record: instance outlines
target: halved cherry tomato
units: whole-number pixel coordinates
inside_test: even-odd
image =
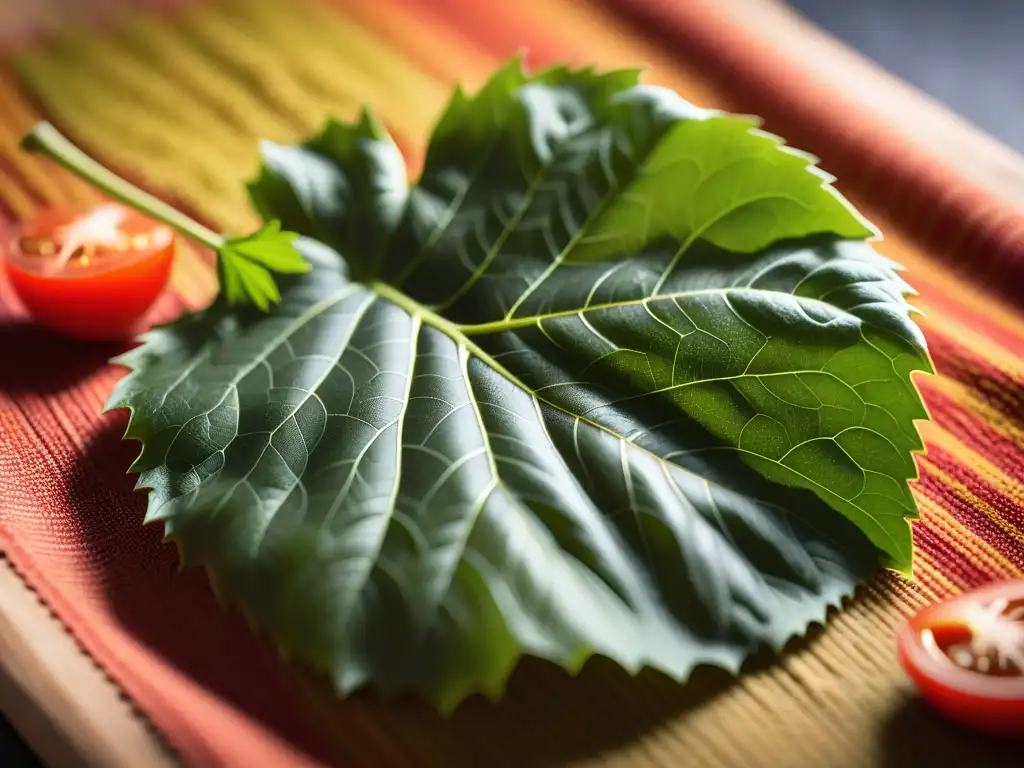
[[[1024,737],[1024,579],[995,583],[928,607],[912,618],[899,637],[898,645],[901,662],[926,701],[949,718],[976,730],[1002,736]]]
[[[7,249],[6,272],[12,286],[27,309],[38,322],[66,335],[87,339],[114,339],[127,335],[152,305],[167,283],[173,259],[174,238],[170,227],[156,223],[130,208],[114,203],[107,203],[84,212],[63,208],[45,209],[34,219],[22,225]]]

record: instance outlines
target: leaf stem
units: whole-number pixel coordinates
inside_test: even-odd
[[[519,383],[518,379],[474,341],[463,332],[463,328],[421,304],[388,283],[377,281],[370,284],[370,288],[381,297],[402,308],[414,318],[418,318],[425,324],[447,335],[457,344],[465,347],[482,361],[494,370],[511,381]],[[520,383],[523,389],[529,389]]]
[[[186,236],[215,250],[220,250],[225,244],[224,237],[115,174],[87,155],[64,136],[50,122],[39,122],[21,139],[21,148],[42,154],[90,183],[113,198],[171,227]]]

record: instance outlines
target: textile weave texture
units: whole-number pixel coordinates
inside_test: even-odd
[[[698,105],[763,115],[768,129],[817,154],[843,190],[887,232],[878,250],[907,266],[938,375],[918,379],[933,420],[921,428],[927,445],[913,489],[923,516],[913,527],[918,556],[914,582],[884,573],[821,627],[779,657],[755,659],[739,679],[702,669],[686,687],[647,672],[634,679],[597,659],[576,679],[535,660],[523,662],[501,704],[472,700],[446,721],[415,702],[381,702],[368,693],[340,702],[279,658],[269,642],[252,634],[239,614],[219,607],[201,571],[178,572],[176,553],[157,526],[141,527],[145,501],[126,472],[138,446],[121,441],[126,414],[100,412],[122,370],[106,364],[117,346],[77,344],[50,336],[27,322],[5,285],[0,287],[0,551],[187,765],[522,766],[578,764],[701,766],[893,765],[928,758],[931,765],[1002,764],[998,748],[944,725],[916,703],[895,661],[894,637],[906,614],[927,603],[994,579],[1020,576],[1024,563],[1024,334],[1022,221],[928,155],[887,136],[885,126],[862,120],[773,50],[770,29],[754,39],[730,28],[710,2],[519,0],[511,4],[465,0],[251,0],[217,0],[158,15],[136,14],[115,28],[61,32],[13,52],[0,67],[0,206],[7,226],[44,204],[94,202],[96,193],[51,165],[16,149],[21,133],[45,116],[113,168],[227,231],[247,231],[255,222],[241,183],[255,172],[258,139],[294,140],[314,132],[329,113],[348,119],[365,103],[373,105],[414,163],[454,81],[474,89],[505,58],[523,49],[532,67],[560,61],[616,66],[649,65],[645,80],[671,87]],[[161,320],[208,301],[216,285],[208,255],[182,245],[169,291],[153,317]]]

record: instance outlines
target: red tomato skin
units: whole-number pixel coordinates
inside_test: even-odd
[[[88,270],[69,270],[53,274],[47,274],[27,268],[10,258],[4,260],[7,279],[25,308],[37,322],[63,335],[84,340],[116,340],[129,335],[166,287],[173,262],[174,242],[168,229],[161,241],[166,241],[166,245],[128,255],[98,269]],[[42,223],[43,230],[49,222],[68,220],[68,211],[44,211],[34,224]]]
[[[914,683],[923,699],[938,712],[949,719],[979,732],[1001,737],[1024,738],[1024,699],[989,699],[954,689],[940,683],[926,674],[911,662],[906,645],[914,641],[901,636],[899,644],[901,663]]]
[[[898,638],[898,653],[900,662],[924,700],[938,712],[952,721],[982,733],[1003,738],[1024,739],[1024,678],[1017,679],[1017,695],[996,694],[994,685],[986,692],[985,676],[958,668],[951,660],[936,657],[925,649],[920,635],[925,629],[939,630],[957,623],[958,607],[972,600],[990,600],[1006,593],[1008,586],[1015,588],[1018,595],[1024,595],[1024,579],[1016,582],[1000,582],[925,608],[908,622]]]

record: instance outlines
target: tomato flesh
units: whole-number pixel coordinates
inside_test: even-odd
[[[9,245],[5,266],[7,278],[18,297],[36,321],[60,333],[76,338],[96,340],[122,338],[133,330],[166,286],[173,260],[174,238],[171,230],[124,206],[107,203],[85,212],[64,208],[45,209],[36,218],[23,224]]]
[[[899,637],[898,646],[901,663],[926,701],[943,715],[970,728],[998,736],[1024,738],[1024,583],[1024,579],[996,583],[926,608],[911,619]]]

